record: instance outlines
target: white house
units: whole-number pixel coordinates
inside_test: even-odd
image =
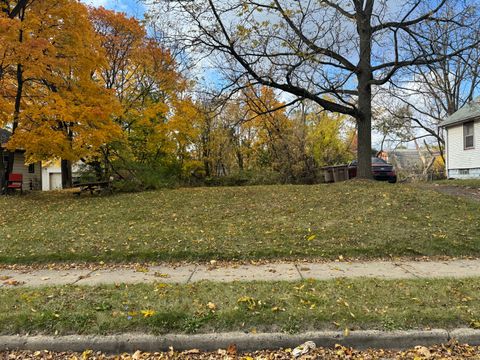
[[[56,161],[46,161],[42,163],[42,190],[45,191],[54,190],[58,190],[62,189],[62,181],[61,164],[60,159]]]
[[[472,178],[480,178],[480,97],[478,97],[441,122],[439,125],[445,129],[445,144],[446,164],[447,178],[467,179]]]
[[[57,159],[58,160],[42,161],[42,191],[58,190],[62,189],[62,181],[61,160]],[[74,183],[80,177],[82,162],[72,163],[72,174]]]

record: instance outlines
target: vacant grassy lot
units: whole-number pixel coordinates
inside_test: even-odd
[[[432,191],[399,184],[395,185],[373,182],[347,182],[330,185],[300,186],[264,186],[221,188],[194,188],[118,195],[107,197],[76,197],[68,193],[0,197],[0,263],[17,263],[67,261],[104,261],[108,262],[160,260],[165,261],[188,260],[285,258],[335,258],[341,255],[369,258],[374,257],[421,255],[480,255],[480,203],[455,198]]]
[[[132,331],[143,331],[153,333],[186,333],[220,331],[273,331],[296,332],[315,329],[332,329],[336,330],[355,329],[419,329],[427,327],[453,328],[460,326],[480,327],[480,278],[461,280],[410,280],[406,281],[356,280],[285,282],[251,282],[217,283],[205,282],[183,285],[152,284],[100,287],[64,287],[33,289],[1,289],[0,294],[0,334],[33,333],[65,334],[72,333],[105,334]]]

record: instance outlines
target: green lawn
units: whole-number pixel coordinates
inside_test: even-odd
[[[0,334],[34,333],[57,334],[107,334],[137,331],[152,333],[186,333],[220,331],[268,331],[295,332],[328,329],[336,330],[375,329],[389,330],[402,329],[480,327],[480,278],[433,280],[402,280],[388,281],[371,279],[289,282],[245,282],[221,283],[203,282],[185,285],[150,284],[95,287],[81,287],[73,286],[32,289],[13,288],[0,290]]]
[[[0,263],[25,263],[63,261],[113,262],[136,261],[218,260],[319,258],[356,257],[364,258],[398,256],[437,255],[480,255],[480,203],[448,196],[429,190],[407,185],[352,181],[338,184],[305,186],[270,186],[194,188],[117,195],[106,197],[75,197],[70,193],[45,194],[41,193],[19,196],[0,197]]]

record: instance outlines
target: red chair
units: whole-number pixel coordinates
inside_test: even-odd
[[[8,178],[7,185],[7,191],[10,190],[15,190],[20,189],[21,193],[23,193],[23,174],[11,173]]]

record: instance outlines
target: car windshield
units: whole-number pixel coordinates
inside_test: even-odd
[[[388,164],[387,162],[380,158],[372,157],[372,164]],[[350,164],[352,166],[357,166],[357,160],[352,160]]]
[[[380,158],[372,157],[372,164],[387,164],[384,160]]]

